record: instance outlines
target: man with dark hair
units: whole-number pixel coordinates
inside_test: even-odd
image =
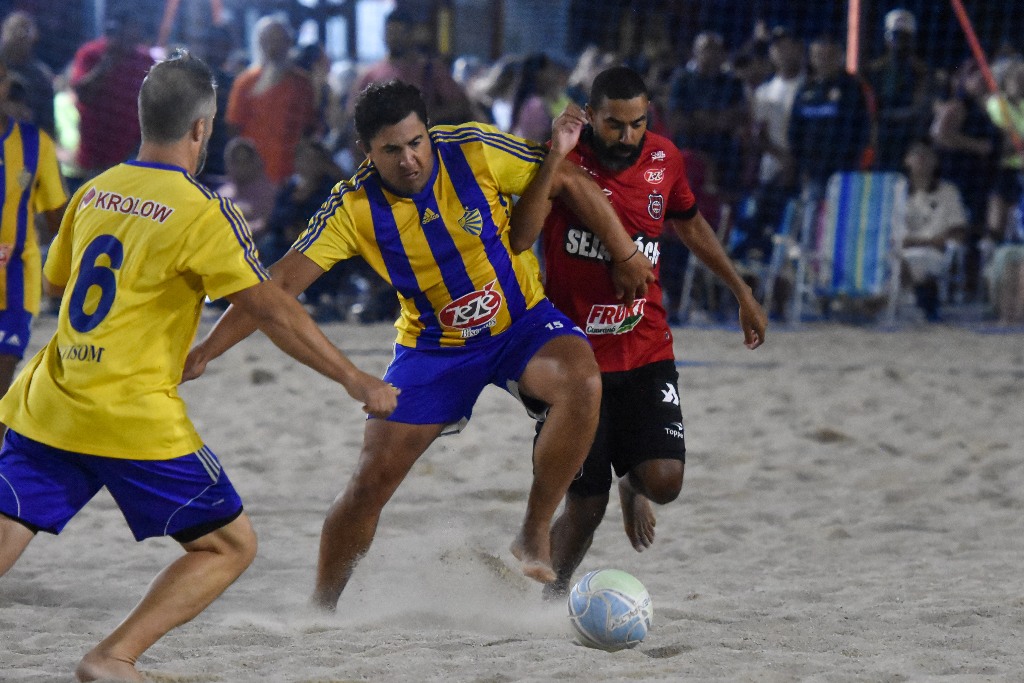
[[[36,46],[39,40],[39,28],[33,16],[25,11],[15,11],[8,15],[0,26],[0,59],[5,61],[11,74],[24,84],[25,104],[32,116],[28,119],[52,138],[55,134],[54,105],[54,75],[49,67],[36,56]]]
[[[557,200],[543,225],[542,242],[546,270],[545,287],[552,302],[588,334],[602,374],[603,391],[598,432],[580,473],[570,485],[563,510],[554,523],[551,536],[552,564],[557,576],[544,587],[547,596],[563,596],[604,515],[614,472],[619,478],[618,487],[627,537],[639,553],[653,543],[655,519],[650,503],[666,504],[678,497],[683,481],[685,454],[684,433],[672,339],[657,279],[648,287],[647,296],[629,304],[618,301],[608,271],[608,255],[586,215]],[[668,139],[647,130],[649,96],[641,75],[626,67],[612,67],[595,77],[586,111],[590,123],[567,158],[589,170],[604,191],[637,248],[651,260],[657,273],[660,235],[667,226],[675,230],[685,245],[728,285],[739,301],[739,320],[747,348],[757,348],[765,339],[766,317],[699,211],[687,181],[681,153]],[[514,252],[528,250],[542,229],[535,216],[524,216],[516,210],[513,214],[510,243]],[[533,184],[523,200],[550,193],[542,183]]]
[[[650,262],[629,239],[601,191],[581,168],[561,162],[584,125],[581,113],[567,112],[555,122],[550,159],[543,148],[483,124],[427,127],[425,104],[414,86],[394,81],[367,87],[355,105],[361,146],[368,158],[351,179],[338,185],[291,249],[270,271],[288,292],[297,295],[340,260],[359,255],[397,290],[401,307],[395,356],[384,377],[403,392],[397,410],[387,419],[368,419],[358,466],[343,494],[333,503],[323,527],[313,604],[333,611],[360,557],[370,548],[382,509],[415,463],[439,435],[461,431],[485,385],[494,384],[548,414],[534,452],[534,478],[522,527],[511,548],[527,576],[546,583],[556,578],[550,564],[550,521],[572,478],[584,460],[597,420],[600,391],[598,369],[584,335],[544,297],[535,260],[511,253],[507,234],[512,195],[520,195],[541,176],[552,194],[564,195],[604,240],[619,291],[628,301],[644,294],[652,275]],[[185,377],[199,376],[209,361],[252,332],[253,324],[232,306],[190,356]]]
[[[870,143],[871,114],[864,84],[859,78],[846,72],[843,59],[843,47],[834,35],[822,34],[810,42],[808,59],[810,72],[805,82],[797,91],[790,116],[787,139],[801,184],[811,200],[822,197],[829,178],[834,172],[860,170],[865,162],[865,152]]]
[[[180,55],[152,67],[138,97],[143,140],[137,160],[118,165],[84,185],[72,199],[44,267],[51,289],[65,289],[55,336],[28,364],[0,403],[0,420],[9,427],[0,455],[0,572],[10,569],[39,530],[56,534],[104,486],[115,499],[136,539],[171,535],[187,552],[158,575],[141,601],[117,628],[83,657],[76,670],[78,680],[144,680],[135,667],[136,659],[168,631],[196,617],[248,567],[256,552],[256,539],[240,499],[216,456],[198,435],[177,392],[187,348],[194,337],[205,297],[225,297],[249,313],[280,348],[337,382],[372,415],[386,417],[396,405],[396,390],[358,369],[325,338],[296,299],[284,293],[260,265],[247,226],[236,208],[195,181],[209,138],[215,108],[213,76],[201,61]]]

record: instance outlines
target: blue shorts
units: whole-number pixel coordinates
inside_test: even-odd
[[[0,354],[15,356],[20,359],[24,357],[27,346],[29,342],[31,323],[33,318],[32,314],[22,309],[0,311]]]
[[[242,503],[215,455],[205,446],[195,453],[168,460],[136,460],[93,456],[53,448],[8,430],[0,450],[0,513],[20,522],[32,530],[58,534],[70,520],[101,488],[106,487],[122,512],[137,541],[156,536],[170,536],[182,543],[187,543],[228,524],[242,513]]]
[[[401,390],[396,410],[386,419],[411,424],[441,424],[450,427],[445,433],[457,432],[468,422],[477,399],[487,384],[493,384],[509,392],[519,400],[518,381],[531,358],[549,341],[569,333],[586,340],[586,335],[545,298],[501,334],[474,342],[468,346],[419,349],[396,345],[395,355],[384,376],[385,380]]]

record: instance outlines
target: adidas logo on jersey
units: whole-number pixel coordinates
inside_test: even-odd
[[[16,346],[20,346],[21,343],[20,338],[17,334],[12,334],[8,337],[5,332],[0,331],[0,343],[8,345]]]
[[[438,214],[428,207],[422,215],[421,224],[426,224],[434,220],[439,218],[439,214]]]

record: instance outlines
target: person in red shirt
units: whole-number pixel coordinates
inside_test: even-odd
[[[104,36],[86,43],[79,48],[72,61],[70,84],[76,96],[80,120],[80,142],[77,153],[76,164],[89,178],[132,157],[139,147],[141,136],[137,110],[137,99],[142,83],[154,61],[145,49],[141,47],[142,29],[140,22],[131,12],[122,12],[112,16],[107,23]]]
[[[645,297],[627,305],[620,299],[610,277],[609,254],[600,241],[564,202],[556,199],[542,225],[537,212],[513,214],[510,242],[516,252],[529,248],[540,233],[546,271],[545,290],[553,303],[588,334],[604,380],[601,413],[595,441],[580,473],[569,488],[563,510],[553,524],[551,534],[552,564],[558,578],[544,587],[547,597],[564,595],[604,515],[615,469],[626,534],[638,553],[653,543],[655,519],[651,503],[666,504],[679,496],[684,476],[685,446],[672,334],[666,319],[660,282],[650,283]],[[612,67],[595,77],[585,114],[589,122],[568,160],[587,170],[604,191],[636,245],[634,254],[643,253],[654,265],[657,277],[661,235],[666,226],[674,229],[687,247],[724,281],[739,301],[739,321],[747,348],[755,349],[764,341],[767,318],[746,283],[740,277],[700,211],[687,181],[683,156],[670,140],[647,130],[649,95],[641,75],[626,67]],[[535,181],[528,192],[549,192]]]
[[[226,120],[232,133],[252,139],[264,162],[267,175],[278,187],[294,173],[294,160],[296,147],[304,135],[311,133],[316,123],[315,96],[309,76],[289,61],[288,54],[293,42],[289,26],[282,20],[272,15],[259,20],[255,28],[260,56],[259,63],[247,69],[234,81],[228,100]]]

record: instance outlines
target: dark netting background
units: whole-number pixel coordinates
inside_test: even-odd
[[[141,21],[148,44],[186,45],[207,55],[209,28],[219,21],[233,48],[225,67],[236,74],[250,64],[253,26],[262,15],[277,12],[294,28],[293,57],[316,81],[319,119],[309,135],[329,153],[337,177],[351,172],[360,159],[347,113],[354,81],[363,68],[384,56],[383,18],[397,7],[415,22],[415,43],[434,69],[451,72],[471,103],[448,120],[483,119],[525,135],[544,136],[544,128],[517,128],[517,106],[533,93],[542,96],[550,117],[569,98],[585,103],[589,80],[602,65],[622,61],[644,72],[653,95],[651,127],[671,137],[689,156],[694,188],[707,190],[702,209],[713,225],[729,222],[729,247],[738,258],[766,259],[786,201],[838,170],[904,170],[904,154],[910,142],[927,138],[939,152],[941,174],[958,185],[969,213],[970,288],[979,289],[977,274],[989,245],[1012,239],[1019,223],[1020,157],[1013,160],[1014,135],[1000,129],[997,111],[985,104],[992,87],[1002,91],[1024,57],[1024,2],[967,0],[963,3],[988,68],[979,69],[953,2],[946,0],[865,0],[857,3],[798,0],[403,0],[132,0],[2,0],[0,15],[23,10],[34,17],[39,31],[34,54],[57,76],[56,89],[67,93],[67,69],[79,47],[100,34],[105,17],[127,8]],[[820,100],[804,108],[811,117],[796,131],[795,168],[783,181],[763,167],[773,123],[760,116],[755,93],[775,72],[770,46],[783,34],[797,43],[806,61],[812,44],[827,37],[852,76],[816,94]],[[701,35],[719,45],[714,78],[700,77],[695,45]],[[888,58],[887,16],[891,31],[906,33],[904,54]],[[224,181],[223,143],[212,155],[210,185]],[[74,188],[74,149],[63,149],[63,160]],[[815,118],[834,103],[840,116],[825,125]],[[57,130],[62,143],[73,145],[75,136]],[[947,114],[958,105],[966,112],[957,118]],[[667,280],[674,276],[672,263],[665,263]]]

